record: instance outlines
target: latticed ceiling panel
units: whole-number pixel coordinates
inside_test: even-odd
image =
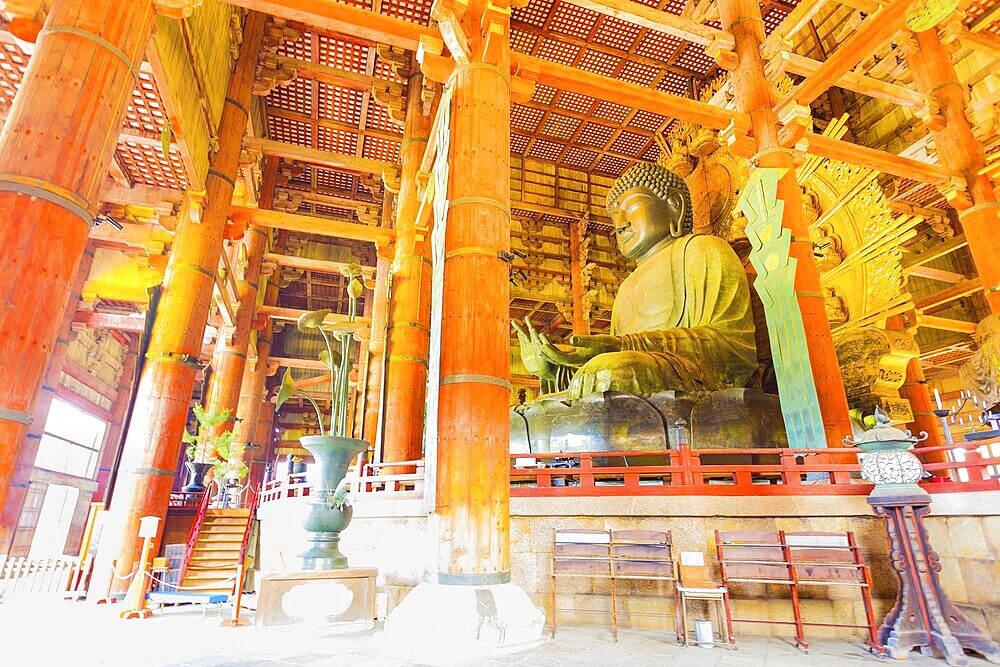
[[[996,16],[996,0],[974,0],[966,9],[966,17],[964,22],[967,27],[998,36],[1000,36],[1000,16]],[[988,12],[992,12],[994,20],[989,21],[986,25],[981,25],[985,21],[982,17]]]
[[[168,155],[168,159],[164,159],[161,151],[158,147],[127,141],[121,141],[116,150],[116,157],[130,179],[135,183],[174,189],[185,189],[187,185],[186,174],[182,159],[176,148],[172,147]]]
[[[549,38],[545,38],[541,43],[536,50],[534,55],[544,60],[547,60],[566,65],[572,64],[583,50],[583,48],[557,39]]]
[[[382,0],[381,5],[381,13],[387,15],[423,25],[427,25],[429,21],[430,9],[431,3],[423,0]]]
[[[268,116],[268,124],[269,136],[274,140],[313,148],[312,133],[312,125],[304,121],[273,115]]]
[[[15,44],[3,42],[0,47],[0,111],[9,109],[13,102],[14,97],[22,79],[28,63],[28,56]]]
[[[658,131],[667,122],[667,117],[663,116],[643,110],[637,110],[629,121],[629,126],[652,132]]]
[[[594,168],[594,172],[615,176],[619,175],[625,171],[629,163],[626,159],[610,155],[603,155]]]
[[[160,135],[166,117],[161,102],[160,95],[152,76],[145,72],[140,72],[136,87],[132,92],[131,102],[127,105],[124,117],[123,124],[126,128],[141,133]]]
[[[602,101],[594,111],[593,114],[597,118],[619,124],[623,123],[628,116],[631,109],[623,105],[606,101]]]
[[[353,155],[357,151],[358,137],[357,133],[320,126],[317,132],[317,148],[326,151],[337,153]]]
[[[390,118],[386,109],[380,105],[371,103],[368,107],[368,111],[365,125],[365,129],[372,130],[394,134],[401,137],[403,133],[403,124]]]
[[[267,96],[266,101],[269,106],[286,110],[308,116],[312,114],[314,106],[312,81],[302,78],[297,78],[284,85],[278,86]]]
[[[559,91],[558,95],[552,103],[553,108],[574,112],[578,114],[590,114],[597,100],[589,96],[573,92],[563,91]]]
[[[366,136],[364,140],[362,156],[369,159],[379,160],[392,163],[398,162],[399,158],[400,143],[376,137]]]
[[[352,192],[356,187],[357,177],[351,174],[325,169],[316,168],[316,181],[318,185],[333,190],[343,192]]]
[[[292,42],[287,42],[278,47],[277,52],[278,54],[294,58],[305,61],[312,61],[312,34],[304,30],[296,41]]]
[[[334,86],[320,82],[318,86],[319,112],[321,118],[328,119],[357,126],[360,125],[364,95],[362,91],[353,90]]]
[[[344,38],[340,38],[324,35],[319,35],[318,42],[318,63],[326,66],[361,74],[367,73],[370,46],[358,43]]]
[[[510,140],[510,151],[517,154],[523,154],[530,140],[530,138],[521,134],[511,133]]]
[[[528,151],[529,156],[539,159],[553,162],[557,160],[563,149],[563,145],[561,144],[541,139],[536,139]]]
[[[582,124],[581,120],[556,113],[549,113],[543,126],[540,131],[541,134],[563,140],[569,140]]]
[[[630,23],[611,17],[604,16],[591,38],[591,41],[609,47],[630,49],[642,31],[640,27]]]

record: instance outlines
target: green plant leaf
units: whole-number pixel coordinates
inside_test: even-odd
[[[323,309],[304,313],[298,317],[296,326],[299,331],[303,333],[307,333],[319,327],[327,316],[333,311],[329,309]]]
[[[348,293],[351,299],[357,300],[362,294],[364,287],[362,283],[356,278],[352,278],[349,284],[348,289]]]
[[[279,410],[283,404],[293,396],[296,391],[295,385],[291,373],[291,369],[286,369],[285,373],[282,378],[282,380],[275,403],[275,411]]]

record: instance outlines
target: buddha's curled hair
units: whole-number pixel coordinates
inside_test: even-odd
[[[666,200],[671,189],[677,189],[682,193],[684,200],[684,211],[681,223],[681,235],[686,235],[691,233],[693,226],[693,214],[690,193],[685,181],[679,176],[666,168],[654,163],[637,163],[627,170],[612,186],[608,192],[606,200],[606,208],[613,217],[613,205],[624,192],[636,186],[645,186],[661,199]]]

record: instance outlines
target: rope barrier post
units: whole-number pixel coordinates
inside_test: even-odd
[[[110,604],[117,603],[117,599],[111,596],[111,591],[113,583],[117,576],[116,570],[117,564],[117,558],[112,560],[111,567],[111,577],[109,577],[107,586],[104,597],[96,601],[96,604]]]
[[[237,569],[236,580],[234,586],[235,599],[231,618],[220,622],[220,627],[235,627],[244,626],[249,624],[249,620],[244,618],[240,618],[240,614],[243,583],[243,577],[244,565],[242,561],[237,564]]]
[[[127,619],[137,618],[142,619],[150,617],[153,612],[147,607],[146,596],[149,585],[151,574],[150,570],[152,545],[157,534],[160,518],[153,516],[147,516],[140,519],[139,537],[143,537],[143,544],[137,573],[132,581],[125,599],[126,609],[120,613],[120,618]]]

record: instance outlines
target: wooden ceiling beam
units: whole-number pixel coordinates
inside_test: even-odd
[[[375,77],[339,69],[316,63],[310,62],[287,56],[277,56],[278,62],[294,69],[299,78],[314,80],[334,86],[365,92],[370,92],[376,83],[385,83],[385,81]]]
[[[286,187],[284,188],[278,188],[278,191],[285,191],[291,194],[301,195],[303,201],[339,208],[350,210],[354,210],[376,208],[381,209],[382,205],[382,201],[368,201],[331,195],[320,192],[296,189],[292,187]]]
[[[273,253],[266,253],[263,258],[263,262],[270,262],[279,266],[299,269],[328,274],[343,274],[349,263]],[[374,277],[375,267],[362,266],[362,275],[366,278]]]
[[[960,273],[938,269],[920,265],[903,270],[907,275],[943,282],[954,284],[958,284],[967,279],[965,275]]]
[[[256,312],[267,316],[272,319],[282,321],[296,321],[302,315],[310,311],[283,307],[266,305],[262,305],[257,308]],[[347,314],[331,313],[324,319],[323,323],[329,325],[348,321]],[[357,317],[355,321],[360,324],[366,325],[370,324],[370,318],[366,317]],[[325,369],[325,366],[321,366],[320,369]],[[276,357],[271,357],[272,361]]]
[[[326,366],[317,359],[311,359],[287,357],[282,357],[270,356],[268,360],[280,367],[306,369],[320,371],[328,370]],[[328,383],[330,378],[326,377]]]
[[[253,137],[244,137],[244,149],[277,157],[335,169],[339,169],[368,174],[380,175],[387,172],[393,172],[399,168],[396,164],[387,162],[357,157],[353,155],[344,154],[290,144],[273,140]]]
[[[440,39],[440,33],[437,29],[330,0],[226,0],[229,4],[299,22],[321,30],[350,36],[378,43],[401,47],[416,52],[422,35]]]
[[[703,126],[715,129],[724,129],[734,120],[738,129],[749,129],[749,119],[745,114],[732,110],[714,106],[703,102],[662,92],[539,58],[518,53],[511,53],[511,67],[531,72],[536,83],[601,99],[612,100],[617,103],[645,110],[662,115],[687,120]]]
[[[350,132],[358,134],[360,143],[366,135],[396,142],[402,142],[402,135],[371,128],[360,130],[357,125],[322,118],[314,119],[310,115],[275,107],[267,106],[267,115],[301,122],[322,127]]]
[[[916,319],[918,327],[924,327],[941,330],[967,334],[971,334],[975,333],[976,327],[976,323],[965,321],[927,315],[917,314]]]
[[[977,277],[961,282],[938,292],[915,301],[914,306],[918,313],[925,313],[930,314],[941,309],[951,302],[979,292],[983,289],[981,279]]]
[[[807,153],[869,168],[896,176],[934,184],[943,184],[950,180],[950,174],[942,167],[899,156],[894,154],[813,133],[807,133],[804,138],[808,144]]]
[[[234,206],[230,209],[232,217],[243,216],[251,223],[266,227],[339,238],[378,243],[395,239],[395,230],[356,223],[298,214],[285,213],[276,211]]]
[[[776,106],[776,112],[779,117],[783,116],[786,109],[793,105],[807,106],[833,85],[837,85],[841,77],[861,61],[869,56],[887,39],[904,27],[905,10],[914,0],[894,0],[876,13],[864,20],[855,32],[845,41],[810,75],[793,89],[787,98]]]
[[[898,105],[910,108],[918,107],[923,103],[924,97],[917,91],[851,71],[846,71],[834,82],[837,87],[870,97],[891,102]],[[815,74],[824,63],[795,53],[788,53],[788,62],[786,66],[786,71],[792,74],[809,77]]]
[[[969,244],[964,235],[959,235],[946,240],[942,242],[937,242],[930,246],[917,249],[912,247],[910,248],[914,253],[912,257],[903,260],[903,269],[910,269],[917,266],[923,265],[953,252]]]
[[[730,50],[734,45],[734,40],[730,34],[717,28],[707,26],[692,20],[627,0],[564,0],[566,3],[637,25],[642,27],[672,35],[686,41],[707,45],[720,39]]]

